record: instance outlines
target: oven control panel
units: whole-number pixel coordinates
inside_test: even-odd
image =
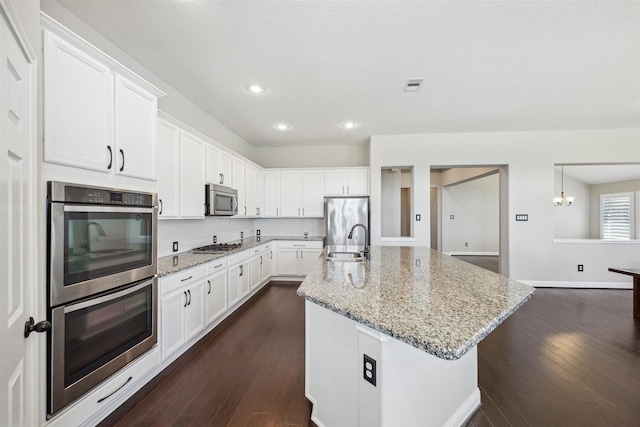
[[[98,204],[103,205],[141,206],[148,207],[155,206],[155,194],[151,193],[133,192],[111,189],[91,187],[83,187],[70,184],[50,183],[49,193],[50,201],[70,203]]]

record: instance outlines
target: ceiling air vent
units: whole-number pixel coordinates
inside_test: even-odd
[[[424,80],[424,78],[409,78],[404,89],[404,91],[417,91],[420,87],[422,83]]]

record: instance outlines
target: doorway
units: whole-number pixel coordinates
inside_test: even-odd
[[[507,166],[459,166],[431,167],[431,246],[436,250],[506,276],[508,275],[508,204]]]

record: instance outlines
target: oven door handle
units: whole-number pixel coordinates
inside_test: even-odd
[[[64,212],[106,212],[129,213],[153,213],[154,207],[138,207],[122,206],[114,205],[104,206],[82,205],[68,205],[64,204]]]
[[[150,280],[145,280],[145,281],[126,289],[110,294],[97,298],[93,298],[90,300],[82,302],[76,304],[72,304],[64,307],[64,312],[65,314],[73,312],[82,309],[97,305],[128,295],[146,287],[153,283],[154,278]]]

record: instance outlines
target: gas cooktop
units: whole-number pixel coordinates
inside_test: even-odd
[[[240,248],[242,243],[221,243],[219,244],[214,244],[201,247],[193,249],[193,253],[198,254],[209,254],[224,253],[234,249]]]

